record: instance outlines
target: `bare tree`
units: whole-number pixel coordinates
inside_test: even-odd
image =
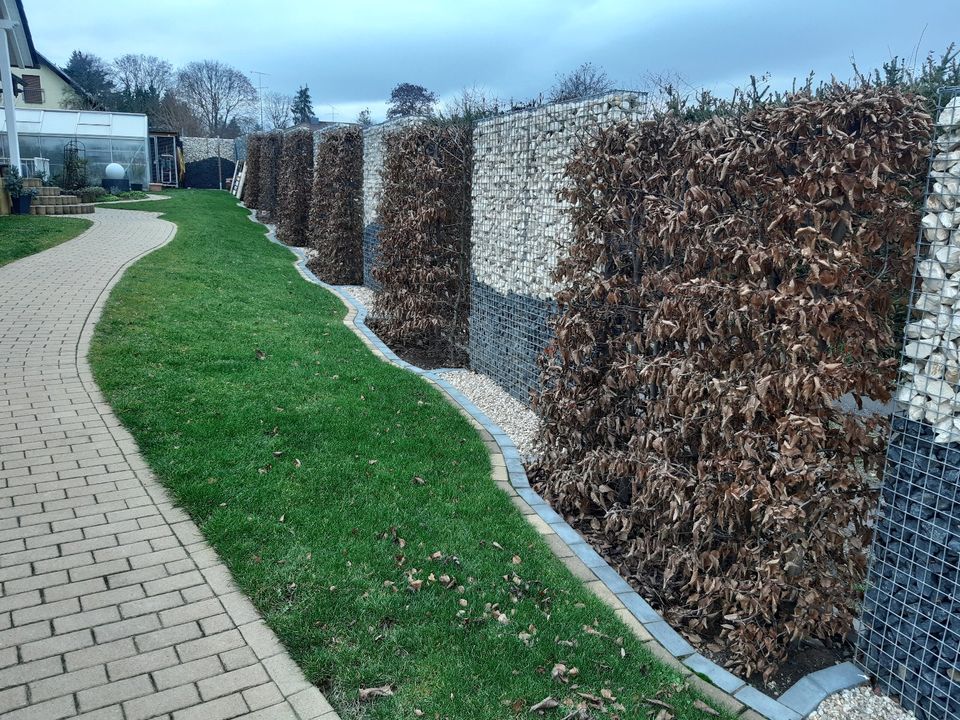
[[[458,95],[445,103],[440,113],[441,117],[453,120],[475,121],[501,113],[504,105],[503,101],[484,88],[475,85],[463,88]]]
[[[263,129],[284,129],[290,126],[292,118],[291,110],[293,99],[290,95],[276,92],[265,93],[263,101],[264,105],[265,120],[268,127]]]
[[[237,69],[215,60],[205,60],[190,63],[183,67],[178,74],[178,94],[192,109],[203,123],[208,134],[213,137],[218,136],[231,124],[248,104],[253,102],[257,96],[256,90],[246,76]]]
[[[145,113],[152,116],[156,111],[166,93],[173,87],[173,73],[171,64],[160,58],[143,54],[126,54],[114,59],[110,69],[110,79],[116,90],[114,98],[116,109],[123,111]]]
[[[202,135],[204,131],[203,124],[188,105],[178,98],[174,92],[168,92],[160,103],[153,117],[152,121],[157,128],[178,132],[185,136],[197,136]]]
[[[614,89],[614,84],[603,69],[595,66],[590,62],[585,62],[564,76],[557,76],[557,81],[548,93],[548,102],[561,102],[609,92]]]

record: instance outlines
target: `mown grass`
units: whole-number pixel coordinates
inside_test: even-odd
[[[609,609],[582,587],[493,483],[485,447],[470,425],[428,383],[374,358],[342,323],[345,309],[333,295],[300,279],[288,251],[270,243],[226,192],[179,191],[171,200],[128,208],[162,212],[179,227],[175,241],[131,267],[113,291],[95,335],[91,357],[97,381],[162,481],[191,515],[312,681],[321,687],[345,717],[396,718],[508,718],[528,716],[530,706],[550,696],[567,705],[546,712],[546,717],[565,718],[584,693],[599,697],[606,710],[592,710],[590,717],[653,718],[662,708],[645,702],[652,697],[671,705],[676,718],[702,717],[677,673],[654,661]],[[389,685],[394,695],[358,703],[359,689]],[[552,678],[556,664],[578,669]]]
[[[76,237],[90,227],[91,221],[81,218],[35,216],[31,215],[9,215],[0,217],[0,266],[55,246]]]

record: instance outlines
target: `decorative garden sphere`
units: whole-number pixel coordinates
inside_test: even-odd
[[[107,179],[114,180],[119,180],[124,178],[125,174],[124,168],[119,163],[109,163],[105,169],[105,175]]]

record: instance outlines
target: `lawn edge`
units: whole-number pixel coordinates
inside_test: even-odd
[[[185,509],[176,503],[171,493],[147,462],[133,434],[123,423],[97,383],[90,354],[97,326],[115,287],[132,266],[175,241],[180,229],[177,222],[163,218],[163,212],[138,208],[116,208],[150,213],[172,226],[168,236],[160,243],[130,259],[119,268],[102,289],[84,320],[75,350],[75,355],[80,383],[91,397],[99,398],[95,405],[103,415],[107,428],[120,447],[130,449],[123,454],[148,495],[190,558],[243,639],[300,720],[340,720],[340,716],[320,689],[310,682],[303,670],[292,658],[284,645],[245,592],[236,584],[228,566]],[[94,220],[85,233],[97,226]]]
[[[478,432],[488,452],[494,481],[544,540],[554,555],[595,596],[607,605],[654,657],[680,674],[688,685],[714,705],[744,720],[801,720],[816,708],[823,699],[837,691],[865,684],[869,679],[849,661],[805,676],[781,695],[783,702],[761,692],[699,653],[678,633],[634,590],[619,575],[530,485],[517,448],[503,430],[435,370],[426,370],[401,359],[366,325],[368,309],[356,299],[318,278],[307,266],[307,258],[302,248],[289,246],[276,239],[274,227],[259,222],[254,211],[239,203],[248,213],[248,219],[264,228],[267,240],[289,250],[296,258],[293,264],[302,278],[329,291],[343,303],[347,311],[342,321],[375,356],[383,361],[416,374],[441,392],[445,398]]]
[[[96,221],[85,214],[80,216],[48,216],[85,221],[90,224],[77,234],[42,249],[16,258],[5,262],[0,262],[0,268],[3,268],[23,260],[40,254],[47,251],[78,239],[82,237],[96,226]],[[49,217],[47,216],[29,215],[28,217]],[[12,215],[8,215],[7,217],[12,217]]]

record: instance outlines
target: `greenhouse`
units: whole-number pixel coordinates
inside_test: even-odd
[[[149,182],[148,127],[146,115],[108,112],[17,108],[16,113],[22,170],[26,176],[36,176],[42,173],[53,179],[63,175],[65,153],[75,152],[80,159],[86,161],[86,171],[89,185],[99,185],[104,177],[104,170],[109,163],[118,163],[123,167],[132,186],[141,185],[145,187]],[[5,117],[0,114],[0,164],[6,164],[6,158],[10,158]]]

